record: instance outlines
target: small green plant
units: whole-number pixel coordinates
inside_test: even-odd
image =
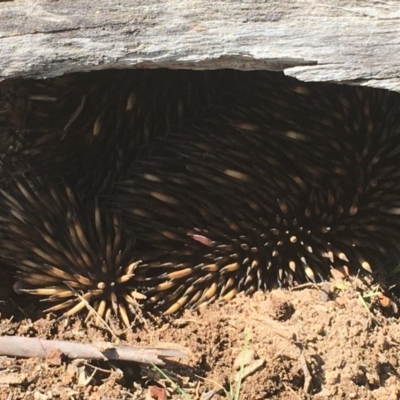
[[[191,400],[190,396],[177,384],[173,381],[171,377],[170,377],[162,370],[154,364],[152,364],[155,369],[166,379],[167,379],[178,393],[182,396],[184,400]]]
[[[239,400],[241,385],[242,383],[246,357],[250,340],[250,332],[246,332],[244,345],[242,353],[242,359],[237,379],[234,385],[230,381],[229,385],[230,387],[228,392],[223,386],[214,381],[208,380],[221,388],[224,392],[228,400]],[[155,370],[157,370],[166,380],[170,382],[173,387],[184,400],[192,400],[190,396],[176,383],[174,382],[172,378],[167,375],[164,371],[154,364],[152,364]]]
[[[250,333],[246,332],[245,340],[242,355],[242,360],[240,366],[238,377],[235,386],[235,396],[228,399],[232,400],[239,400],[240,391],[243,378],[243,374],[244,370],[246,357],[250,340]]]
[[[368,292],[363,293],[359,293],[359,297],[362,303],[367,310],[370,311],[370,306],[367,304],[372,302],[370,301],[375,299],[374,298],[382,296],[382,290],[380,286],[379,285],[375,285],[371,287],[370,287]]]

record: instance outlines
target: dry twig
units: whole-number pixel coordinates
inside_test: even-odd
[[[14,336],[4,336],[0,338],[0,355],[15,357],[23,357],[27,358],[34,357],[44,358],[48,357],[51,352],[59,351],[69,358],[114,360],[118,360],[131,361],[143,363],[152,363],[158,365],[165,365],[164,361],[158,357],[167,358],[181,358],[186,357],[185,352],[177,349],[155,348],[150,348],[126,345],[114,345],[110,343],[92,344],[83,344],[74,342],[47,340],[36,338],[30,338]]]

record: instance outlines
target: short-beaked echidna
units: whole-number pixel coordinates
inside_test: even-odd
[[[115,314],[129,327],[133,315],[139,310],[138,301],[146,299],[141,290],[143,283],[143,276],[139,260],[135,259],[134,238],[122,230],[117,216],[106,210],[95,201],[84,205],[64,183],[45,180],[28,180],[20,177],[5,191],[0,189],[0,219],[3,229],[0,245],[3,262],[16,272],[17,281],[15,286],[17,290],[45,297],[45,301],[56,303],[46,311],[64,310],[64,316],[70,316],[86,308],[92,314],[89,303],[99,316],[107,320],[111,313]]]
[[[400,128],[400,95],[386,91],[326,84],[307,84],[272,73],[257,72],[244,74],[238,95],[232,95],[228,103],[210,108],[200,121],[185,126],[163,140],[155,156],[133,169],[126,179],[118,185],[119,191],[113,201],[140,239],[152,244],[157,251],[148,262],[152,292],[150,300],[170,314],[183,306],[200,306],[218,298],[229,299],[239,291],[248,293],[277,286],[290,286],[306,281],[319,281],[328,278],[332,268],[340,268],[352,272],[377,270],[386,260],[400,260],[400,182],[399,178]]]
[[[202,111],[209,103],[214,102],[224,93],[227,84],[223,74],[211,74],[206,71],[160,70],[112,70],[87,73],[74,74],[48,81],[27,81],[24,85],[25,96],[29,99],[30,108],[25,123],[28,134],[26,138],[27,143],[20,153],[29,163],[34,172],[54,176],[63,176],[71,187],[80,191],[82,195],[87,193],[91,195],[110,189],[110,185],[124,173],[133,160],[145,157],[152,151],[155,138],[166,135],[185,121],[201,115]]]

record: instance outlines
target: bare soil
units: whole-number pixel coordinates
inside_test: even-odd
[[[391,301],[356,279],[348,281],[308,287],[291,291],[277,290],[270,293],[257,293],[251,298],[240,295],[230,302],[214,304],[200,311],[187,310],[179,317],[168,318],[148,315],[142,327],[123,331],[116,325],[111,328],[113,332],[77,317],[59,320],[55,315],[42,315],[43,303],[33,303],[31,298],[17,297],[1,302],[0,335],[16,335],[90,343],[106,342],[146,346],[184,349],[187,353],[187,359],[168,362],[161,370],[169,379],[151,366],[118,362],[91,362],[87,360],[69,360],[62,355],[45,359],[18,359],[0,356],[0,399],[187,399],[216,399],[235,398],[238,382],[241,382],[239,400],[270,399],[400,399],[399,320],[390,316],[393,312]],[[186,394],[181,396],[175,384]]]

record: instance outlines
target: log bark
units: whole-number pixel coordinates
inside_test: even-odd
[[[387,88],[400,91],[400,7],[398,0],[246,0],[126,0],[118,2],[106,0],[13,0],[0,3],[0,80],[12,77],[50,77],[70,72],[109,68],[158,67],[204,69],[227,68],[284,70],[286,74],[307,81],[333,81]]]

